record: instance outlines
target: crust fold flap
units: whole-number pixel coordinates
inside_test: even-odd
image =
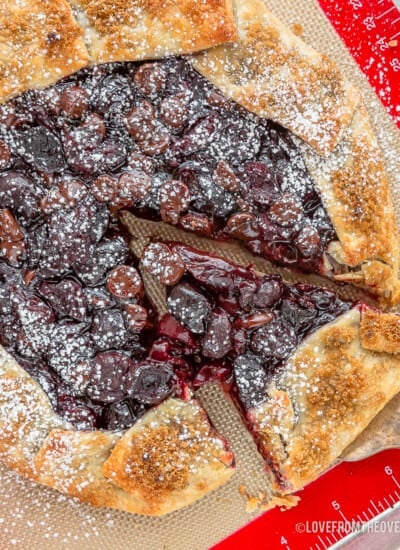
[[[92,63],[102,63],[116,61],[130,61],[161,58],[171,55],[188,54],[236,39],[236,26],[231,0],[182,0],[178,2],[170,0],[69,0],[84,31],[85,39],[89,50]]]
[[[35,455],[44,440],[52,429],[67,426],[54,412],[48,398],[40,387],[22,367],[0,346],[0,459],[10,468],[15,470],[21,475],[34,479],[36,475],[34,464]]]
[[[328,253],[345,272],[331,275],[338,280],[355,284],[376,295],[383,305],[391,305],[400,301],[400,284],[398,279],[399,261],[399,237],[387,174],[384,166],[382,154],[373,132],[367,111],[363,103],[360,103],[356,110],[352,123],[340,144],[330,154],[323,158],[307,145],[297,140],[302,150],[308,168],[335,228],[339,241],[330,244]]]
[[[262,117],[271,119],[287,128],[310,144],[315,150],[324,155],[333,150],[339,142],[352,119],[355,107],[360,99],[359,91],[345,79],[336,65],[324,55],[317,52],[296,36],[269,11],[261,0],[235,0],[235,8],[239,38],[234,44],[216,47],[194,57],[193,66],[224,93],[250,111]]]
[[[175,399],[169,399],[139,419],[132,428],[123,434],[107,432],[85,432],[54,430],[43,444],[36,457],[35,463],[38,473],[37,481],[97,506],[107,506],[134,513],[148,515],[162,515],[192,503],[214,489],[224,484],[233,474],[233,456],[224,439],[219,436],[211,426],[204,411],[196,401],[186,402]]]
[[[0,104],[26,90],[42,88],[53,84],[60,79],[73,73],[88,64],[89,58],[83,38],[82,30],[73,17],[70,6],[66,0],[18,0],[18,2],[1,2],[0,9]]]
[[[360,336],[360,309],[357,307],[344,314],[331,324],[320,329],[308,338],[303,343],[289,359],[283,373],[269,388],[267,401],[251,411],[249,415],[260,450],[271,465],[284,492],[296,491],[315,479],[333,464],[348,446],[400,389],[400,357],[386,353],[379,353],[363,348]]]

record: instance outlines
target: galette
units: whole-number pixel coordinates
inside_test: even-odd
[[[266,275],[176,242],[153,241],[138,258],[128,246],[131,238],[119,215],[126,210],[143,219],[160,221],[219,242],[235,241],[274,264],[360,286],[386,308],[400,301],[398,235],[385,167],[359,91],[347,81],[333,62],[306,45],[270,13],[261,0],[165,0],[22,0],[0,8],[0,459],[20,474],[86,502],[146,515],[161,515],[183,507],[227,482],[234,474],[234,457],[228,441],[214,428],[195,392],[204,384],[217,381],[236,404],[271,473],[277,498],[299,489],[325,471],[400,389],[400,317],[360,302],[353,303],[331,290],[306,283],[288,284],[278,275]],[[164,290],[168,313],[161,314],[142,280],[144,270],[155,277]]]

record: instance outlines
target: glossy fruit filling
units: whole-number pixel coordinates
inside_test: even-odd
[[[129,427],[144,411],[171,395],[185,395],[189,380],[199,381],[206,371],[194,368],[197,360],[182,357],[201,352],[202,361],[225,366],[233,356],[236,373],[246,356],[264,366],[282,360],[305,326],[313,328],[341,310],[333,295],[320,290],[328,304],[307,309],[299,300],[316,300],[300,296],[305,289],[288,290],[279,279],[265,277],[268,293],[243,288],[238,302],[235,276],[220,276],[233,281],[232,291],[223,290],[217,306],[212,294],[218,286],[207,286],[181,264],[184,281],[170,291],[169,306],[174,317],[163,319],[158,327],[150,302],[146,299],[136,261],[129,251],[117,213],[125,208],[142,217],[157,219],[217,239],[239,239],[252,251],[283,264],[319,272],[324,250],[336,235],[292,138],[283,128],[250,114],[222,96],[184,60],[174,58],[162,62],[111,64],[84,70],[50,88],[26,93],[0,107],[0,343],[41,383],[57,412],[80,429],[113,429]],[[269,336],[266,319],[273,315],[274,337]],[[290,314],[293,304],[305,307],[305,313]],[[231,317],[239,307],[244,316],[240,322]],[[179,307],[182,300],[190,304],[187,315]],[[268,344],[269,339],[282,339],[282,344]],[[286,316],[276,315],[278,304]],[[292,314],[298,320],[285,323]]]
[[[353,305],[327,289],[307,284],[286,284],[279,275],[263,275],[179,243],[154,243],[146,248],[143,261],[145,268],[167,286],[167,303],[169,314],[163,319],[163,333],[169,337],[189,343],[197,357],[194,385],[198,386],[214,378],[226,382],[245,411],[266,400],[266,389],[271,380],[284,366],[286,360],[303,339],[348,310]]]

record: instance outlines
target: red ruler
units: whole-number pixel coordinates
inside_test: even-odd
[[[361,68],[384,105],[400,128],[400,10],[392,0],[319,0],[321,7]],[[399,7],[400,2],[396,2]]]
[[[400,501],[400,450],[392,450],[380,453],[368,459],[355,463],[344,463],[330,471],[299,493],[301,500],[297,507],[284,512],[275,509],[266,513],[216,546],[213,550],[243,550],[250,545],[256,550],[326,550],[351,533],[355,525],[361,525],[377,516]]]
[[[300,493],[301,501],[298,506],[284,513],[277,509],[268,512],[216,546],[213,550],[243,550],[250,546],[256,550],[326,550],[347,536],[354,525],[366,522],[400,502],[400,449],[380,453],[366,460],[355,463],[344,463],[327,473]],[[393,0],[319,0],[321,7],[367,77],[385,107],[400,127],[400,13]]]

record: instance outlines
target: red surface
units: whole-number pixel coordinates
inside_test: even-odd
[[[216,546],[213,550],[240,550],[247,549],[250,543],[253,550],[276,550],[281,549],[292,550],[321,549],[328,548],[348,534],[352,521],[359,523],[368,521],[400,500],[400,450],[393,450],[380,453],[368,459],[355,463],[342,463],[297,494],[302,498],[298,506],[284,512],[278,509],[271,510]]]
[[[216,546],[213,550],[242,550],[251,546],[254,550],[277,549],[295,550],[328,548],[347,535],[351,526],[347,521],[363,522],[374,517],[400,500],[400,450],[391,450],[357,463],[344,463],[327,473],[300,493],[301,501],[297,507],[283,513],[277,509],[268,512]],[[382,102],[400,127],[400,13],[391,0],[319,0],[322,8],[375,89]],[[388,44],[397,40],[398,44]]]
[[[319,0],[321,6],[334,27],[371,83],[384,105],[400,127],[400,13],[392,0]]]

